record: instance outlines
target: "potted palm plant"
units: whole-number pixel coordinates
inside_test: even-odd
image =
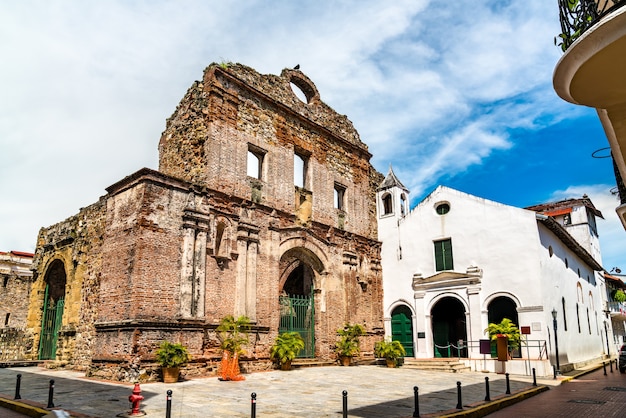
[[[506,336],[508,339],[508,357],[511,358],[511,351],[520,347],[521,337],[518,327],[508,318],[504,318],[499,324],[494,323],[490,323],[484,332],[488,334],[493,347],[499,336]]]
[[[244,353],[243,348],[248,342],[248,335],[251,328],[251,323],[249,318],[245,316],[241,316],[236,319],[231,315],[225,317],[221,320],[217,330],[223,352],[220,376],[220,380],[244,380],[240,373],[239,364],[239,356]]]
[[[387,367],[392,368],[396,367],[398,359],[405,356],[406,352],[400,341],[388,339],[375,343],[374,352],[377,358],[385,358]]]
[[[185,346],[179,343],[174,343],[167,341],[163,341],[155,353],[157,362],[161,365],[162,369],[163,381],[166,383],[174,383],[178,381],[180,372],[180,367],[189,362],[190,356]]]
[[[365,328],[359,324],[352,324],[346,323],[343,328],[339,329],[337,332],[340,337],[335,346],[335,350],[342,366],[349,366],[353,357],[358,355],[360,352],[359,337],[365,333]]]
[[[305,343],[301,336],[298,332],[287,332],[278,335],[274,343],[270,349],[270,358],[278,364],[281,368],[281,370],[290,370],[292,361],[299,353],[305,347]]]

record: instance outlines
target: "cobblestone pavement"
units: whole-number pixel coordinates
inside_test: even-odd
[[[457,382],[461,382],[462,402],[464,406],[484,400],[486,395],[485,377],[489,377],[490,395],[493,399],[506,393],[505,375],[468,372],[459,374],[416,370],[406,368],[390,369],[379,366],[363,366],[347,367],[330,366],[298,369],[287,372],[275,371],[248,374],[243,382],[224,382],[214,378],[199,378],[173,384],[149,383],[140,385],[144,398],[141,408],[148,417],[166,417],[166,390],[172,390],[171,417],[251,417],[251,393],[256,393],[256,417],[337,417],[342,415],[343,391],[347,391],[348,410],[351,417],[411,417],[414,411],[414,386],[418,387],[419,410],[422,416],[448,410],[456,410],[458,399]],[[113,417],[131,411],[128,399],[134,385],[108,382],[84,378],[82,373],[63,370],[48,370],[36,367],[0,369],[0,396],[13,400],[17,373],[22,374],[20,394],[22,398],[46,406],[50,379],[54,379],[54,407],[96,417]],[[533,386],[531,377],[510,376],[510,389],[513,393]],[[538,381],[539,385],[553,385],[559,382],[551,379]]]

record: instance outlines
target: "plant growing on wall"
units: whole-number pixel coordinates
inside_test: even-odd
[[[220,346],[223,351],[220,376],[220,380],[244,380],[240,373],[239,364],[239,356],[244,353],[243,348],[249,342],[248,335],[251,328],[251,323],[248,317],[242,315],[236,319],[231,315],[223,318],[217,328],[218,336],[221,342]]]

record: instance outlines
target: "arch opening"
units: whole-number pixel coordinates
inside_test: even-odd
[[[400,342],[406,351],[406,357],[414,357],[414,343],[413,338],[412,315],[411,310],[404,304],[393,309],[391,317],[391,324],[392,340],[396,340]]]
[[[454,357],[468,357],[467,344],[467,332],[465,308],[459,300],[453,297],[447,296],[438,301],[433,307],[431,311],[434,352],[435,357],[445,358]]]
[[[54,260],[47,269],[44,279],[46,286],[44,296],[40,339],[38,356],[40,360],[52,360],[56,358],[57,345],[58,341],[58,334],[61,327],[64,308],[64,303],[66,282],[67,278],[64,266],[62,260]]]

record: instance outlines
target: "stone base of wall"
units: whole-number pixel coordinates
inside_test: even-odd
[[[2,328],[0,331],[0,361],[11,361],[32,359],[35,354],[32,349],[34,345],[32,335],[30,332],[21,329],[13,328]]]
[[[105,380],[127,382],[137,382],[141,383],[150,382],[158,382],[162,381],[162,377],[161,366],[156,363],[135,363],[108,361],[94,361],[85,372],[86,377],[90,377]],[[219,372],[221,359],[214,359],[193,361],[180,369],[181,379],[187,379],[199,377],[211,377],[218,376]],[[270,360],[246,359],[240,360],[240,367],[242,374],[271,370],[275,368],[274,364]]]

